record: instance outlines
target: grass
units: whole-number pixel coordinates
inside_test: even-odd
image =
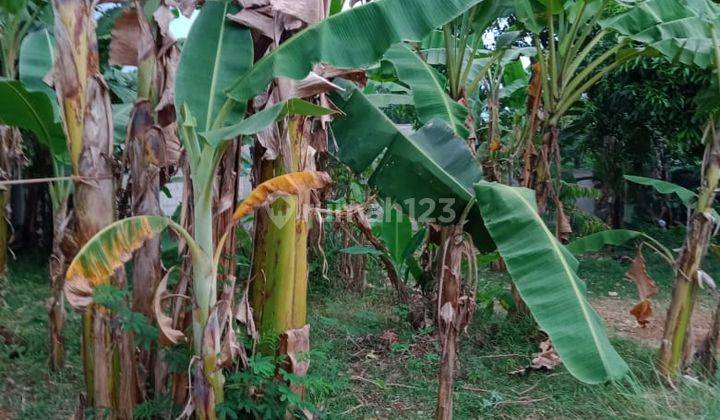
[[[47,346],[48,341],[46,301],[49,295],[49,284],[47,266],[43,257],[33,256],[10,262],[10,271],[5,298],[7,306],[0,308],[0,330],[6,332],[7,338],[0,338],[0,410],[0,418],[14,418],[31,419],[46,418],[50,419],[70,417],[74,412],[78,394],[83,388],[83,378],[80,357],[79,335],[80,331],[79,315],[69,312],[65,328],[67,367],[58,373],[49,373]]]
[[[537,347],[537,338],[530,322],[509,322],[503,314],[494,314],[488,317],[477,317],[462,340],[455,390],[455,418],[638,418],[717,418],[720,414],[716,388],[690,382],[681,384],[678,393],[668,389],[655,374],[654,365],[655,352],[629,340],[614,340],[615,346],[631,367],[634,377],[621,383],[592,386],[581,384],[562,368],[552,372],[538,372],[525,375],[510,375],[513,371],[528,365]],[[314,346],[326,356],[310,371],[336,386],[331,395],[320,403],[332,418],[427,418],[433,415],[437,385],[437,342],[431,334],[410,331],[385,295],[375,291],[361,296],[327,297],[316,305],[316,315],[312,318]],[[391,330],[399,339],[394,344],[382,338],[391,335],[386,332]],[[380,312],[369,312],[379,307]]]
[[[614,339],[614,345],[632,368],[633,378],[616,384],[590,386],[579,383],[561,367],[553,371],[514,375],[510,373],[528,365],[537,347],[537,337],[530,322],[509,322],[502,311],[479,311],[462,339],[455,391],[455,416],[460,419],[471,418],[720,418],[720,402],[717,388],[684,380],[676,392],[663,385],[653,370],[655,351],[629,339]],[[438,345],[431,330],[412,331],[405,321],[405,310],[394,303],[394,293],[379,285],[377,267],[372,263],[371,282],[375,286],[358,295],[345,292],[334,283],[315,276],[311,279],[310,316],[312,348],[310,373],[315,381],[325,383],[325,387],[311,388],[309,397],[330,418],[430,418],[434,411],[437,385]],[[84,388],[79,354],[79,318],[70,312],[66,330],[68,357],[66,368],[58,373],[47,373],[46,299],[49,291],[44,257],[32,256],[13,262],[6,293],[7,306],[0,309],[0,330],[11,339],[0,339],[0,418],[68,418],[74,411],[78,393]],[[592,296],[606,296],[609,290],[635,295],[634,288],[623,277],[629,263],[619,257],[623,252],[601,253],[582,261],[582,272]],[[662,290],[671,284],[671,273],[665,273],[657,261],[647,256],[650,269]],[[504,284],[505,274],[487,271],[482,273],[482,282],[490,290]]]

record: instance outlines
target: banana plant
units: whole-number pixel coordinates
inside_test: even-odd
[[[534,197],[530,190],[483,182],[479,164],[473,159],[465,141],[455,136],[451,127],[439,120],[433,121],[408,138],[402,134],[383,113],[372,104],[361,91],[348,84],[344,92],[333,95],[333,101],[346,115],[336,118],[332,126],[337,146],[336,155],[358,175],[370,170],[369,184],[377,189],[381,195],[402,204],[409,198],[430,200],[451,199],[455,206],[433,211],[426,216],[437,218],[451,211],[456,215],[449,223],[456,223],[468,207],[465,229],[471,232],[476,247],[489,251],[496,248],[508,265],[508,271],[539,325],[548,333],[568,370],[579,380],[590,383],[598,383],[621,378],[627,371],[627,367],[610,343],[601,320],[586,300],[583,283],[576,275],[577,262],[551,234],[538,215]],[[396,173],[413,173],[400,183]],[[536,245],[525,252],[528,242]],[[378,164],[373,163],[382,156]]]
[[[113,275],[131,258],[132,254],[167,229],[174,231],[186,244],[193,263],[194,274],[202,273],[201,281],[208,283],[195,282],[196,287],[214,287],[218,273],[217,268],[220,252],[208,253],[196,239],[202,235],[193,235],[170,218],[161,216],[133,216],[113,223],[100,231],[83,246],[69,265],[65,278],[65,290],[69,301],[73,307],[80,310],[85,309],[93,303],[93,289],[98,286],[111,284]],[[216,418],[215,405],[223,401],[223,378],[219,356],[223,351],[220,346],[229,313],[226,308],[233,302],[214,302],[202,327],[200,349],[195,366],[191,365],[193,386],[193,403],[188,406],[193,407],[198,418]],[[298,195],[330,185],[330,177],[325,173],[307,171],[285,175],[270,180],[260,185],[238,206],[233,215],[233,224],[239,222],[242,218],[282,196]],[[174,329],[166,316],[159,312],[155,314],[164,342],[178,344],[185,340],[184,332]],[[197,320],[199,304],[196,291],[193,295],[195,322]],[[227,334],[224,340],[234,340],[234,334]],[[192,332],[197,335],[196,324]],[[228,347],[238,345],[233,341]],[[223,236],[223,243],[229,230]]]
[[[598,24],[602,18],[608,5],[609,0],[555,0],[540,2],[529,0],[516,0],[517,17],[531,34],[537,51],[536,55],[542,88],[541,99],[544,121],[541,128],[541,143],[537,154],[534,142],[535,133],[528,133],[525,162],[533,167],[525,168],[525,173],[535,173],[532,188],[536,189],[539,211],[544,214],[549,199],[553,200],[557,209],[557,237],[566,242],[571,232],[563,207],[559,200],[561,185],[559,175],[561,159],[560,140],[560,121],[583,94],[605,75],[639,55],[642,51],[630,48],[629,40],[613,41],[612,31],[608,28],[599,28]],[[598,48],[608,42],[610,47],[604,49]],[[553,166],[557,173],[553,175]]]
[[[15,2],[3,2],[0,6],[0,78],[14,80],[17,76],[17,64],[21,43],[32,28],[35,20],[43,10],[43,5],[23,0]],[[2,173],[2,179],[7,180],[18,178],[24,161],[21,132],[17,129],[6,125],[0,119],[0,169]],[[8,252],[11,230],[7,222],[10,218],[9,211],[10,207],[11,191],[9,187],[3,186],[0,190],[0,277],[0,282],[2,282],[6,273]],[[2,293],[2,289],[0,285],[0,300]]]
[[[705,150],[701,172],[702,182],[698,195],[661,181],[636,178],[631,180],[652,186],[662,193],[676,193],[687,207],[693,206],[694,210],[688,221],[685,241],[676,262],[675,277],[672,299],[668,311],[659,355],[658,366],[661,373],[674,379],[687,365],[686,355],[691,354],[692,337],[688,332],[691,327],[692,314],[697,294],[703,280],[700,268],[709,245],[717,219],[717,213],[712,209],[720,174],[718,159],[720,152],[720,137],[717,120],[710,120],[705,128],[703,138]],[[720,8],[715,2],[704,0],[685,0],[674,2],[659,0],[650,0],[634,6],[624,13],[601,22],[604,27],[613,29],[633,41],[638,42],[668,59],[713,70],[720,75]]]
[[[32,132],[43,146],[50,152],[54,177],[66,177],[69,161],[65,137],[60,121],[59,108],[55,93],[50,86],[43,82],[43,78],[52,70],[54,59],[54,38],[45,28],[25,36],[19,54],[19,81],[0,80],[0,90],[6,99],[0,106],[0,118],[5,124]],[[62,287],[66,265],[66,256],[60,246],[65,238],[70,219],[68,201],[72,188],[70,181],[59,180],[51,183],[49,188],[53,215],[53,241],[50,262],[51,298],[48,311],[49,319],[49,365],[52,370],[57,370],[62,366],[65,352],[63,334],[64,314],[64,300]]]
[[[172,13],[165,3],[152,4],[139,0],[131,3],[116,21],[112,31],[109,49],[109,63],[114,65],[137,66],[137,97],[133,104],[129,104],[128,117],[122,125],[124,147],[123,164],[127,167],[132,215],[161,215],[160,192],[164,180],[169,179],[180,160],[180,146],[176,131],[176,111],[172,100],[174,87],[173,82],[180,51],[169,30]],[[148,319],[153,319],[153,296],[163,276],[160,251],[160,238],[155,238],[146,242],[134,257],[132,275],[132,310],[143,315]],[[141,395],[151,395],[151,384],[164,384],[168,373],[158,349],[142,349],[138,362],[144,364],[144,369],[123,369],[128,371],[145,373],[131,382],[140,384],[138,393],[135,387],[120,392],[127,400],[125,406],[134,406]],[[131,337],[125,337],[129,347],[133,347]]]
[[[409,5],[398,0],[380,0],[336,14],[324,13],[328,18],[320,20],[297,15],[291,18],[301,20],[303,29],[296,32],[282,28],[264,36],[273,47],[254,64],[251,70],[236,80],[227,92],[232,100],[243,103],[264,92],[271,98],[285,99],[296,95],[288,85],[302,84],[315,65],[320,63],[338,68],[366,67],[372,65],[394,44],[406,39],[419,41],[433,30],[477,4],[479,0],[454,0],[450,1],[422,0]],[[263,211],[257,215],[253,275],[264,280],[253,285],[252,302],[261,332],[265,335],[275,335],[292,329],[297,330],[306,324],[307,264],[306,260],[307,230],[302,212],[297,213],[303,204],[291,200],[274,206],[286,208],[297,221],[294,228],[289,222],[280,228],[269,222]],[[309,161],[307,145],[313,140],[308,134],[316,124],[310,120],[299,118],[285,121],[275,133],[289,133],[289,138],[275,136],[275,141],[269,143],[267,134],[255,144],[266,153],[256,159],[254,166],[257,179],[262,180],[288,170],[298,170]],[[233,16],[233,20],[248,23],[242,11]],[[349,50],[345,47],[349,38],[357,48]],[[320,144],[320,150],[325,147],[322,141],[312,143],[313,148]],[[280,6],[275,5],[278,13],[284,13]],[[323,127],[327,124],[321,120],[319,125]],[[280,38],[275,33],[284,33]]]

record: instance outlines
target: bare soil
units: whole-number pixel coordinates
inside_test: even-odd
[[[667,302],[653,302],[653,313],[649,323],[643,328],[629,312],[637,302],[617,297],[604,297],[591,300],[591,304],[605,321],[611,333],[641,341],[645,345],[652,348],[659,348],[662,335],[668,306]],[[694,340],[697,347],[704,337],[712,324],[713,308],[703,302],[697,302],[693,316]]]

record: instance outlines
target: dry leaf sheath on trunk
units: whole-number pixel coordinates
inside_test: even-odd
[[[115,219],[115,187],[112,175],[110,160],[112,156],[113,138],[112,114],[107,86],[100,73],[92,3],[82,0],[54,0],[53,5],[55,20],[54,29],[58,52],[53,76],[70,155],[73,175],[95,179],[91,182],[76,182],[74,204],[76,242],[81,246]],[[117,387],[112,384],[114,376],[111,364],[112,349],[107,314],[92,307],[83,314],[83,361],[88,399],[95,407],[112,408],[114,399],[110,392]]]

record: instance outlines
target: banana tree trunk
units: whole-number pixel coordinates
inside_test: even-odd
[[[23,160],[22,147],[22,138],[18,129],[6,126],[0,126],[0,179],[4,180],[17,179],[21,165]],[[3,284],[5,280],[7,268],[7,263],[11,233],[10,225],[11,187],[4,186],[0,188],[0,304],[3,300]]]
[[[214,254],[213,227],[213,175],[211,172],[208,179],[202,179],[197,176],[193,179],[194,194],[193,205],[194,217],[193,221],[194,236],[199,247],[209,258],[202,260],[193,260],[193,342],[195,354],[201,355],[201,362],[196,365],[192,385],[192,396],[197,416],[201,419],[216,419],[215,406],[223,401],[224,376],[218,362],[220,351],[220,332],[216,311],[213,311],[217,302],[217,284],[212,259]]]
[[[466,284],[472,280],[467,277],[463,285],[463,262],[468,264],[468,274],[476,268],[473,263],[475,256],[473,245],[463,239],[462,227],[457,226],[450,226],[441,228],[442,243],[441,256],[442,265],[439,269],[438,300],[436,312],[436,322],[440,344],[439,376],[438,380],[439,384],[435,418],[439,420],[448,420],[453,418],[453,392],[454,376],[459,346],[459,339],[460,335],[471,321],[475,311],[475,295],[474,290],[475,284]]]
[[[55,372],[63,367],[65,353],[63,331],[65,319],[64,296],[63,289],[65,273],[67,268],[67,261],[61,246],[68,223],[68,197],[64,196],[57,204],[53,203],[53,235],[52,252],[49,264],[51,285],[51,294],[48,311],[49,319],[49,368]]]
[[[703,164],[702,188],[698,198],[695,211],[688,223],[685,242],[678,258],[672,300],[667,314],[664,332],[659,355],[659,369],[662,374],[669,377],[676,377],[685,367],[685,355],[692,344],[692,330],[691,319],[699,282],[703,281],[699,273],[700,268],[714,230],[714,224],[711,212],[720,175],[720,133],[715,131],[716,127],[712,126],[705,138],[706,146]]]
[[[704,377],[708,379],[715,378],[717,371],[717,353],[718,341],[720,338],[720,301],[719,299],[713,318],[713,323],[704,340],[703,341],[700,351],[700,359],[703,370]]]
[[[453,393],[454,373],[458,350],[459,332],[455,324],[455,317],[458,311],[461,286],[461,276],[457,271],[459,267],[458,254],[451,251],[454,227],[442,227],[443,245],[439,283],[439,293],[436,325],[438,329],[438,336],[440,341],[439,382],[438,394],[435,417],[438,420],[447,420],[453,418]]]
[[[58,51],[54,76],[55,87],[61,107],[63,124],[70,152],[73,175],[84,178],[75,183],[74,213],[76,217],[75,232],[77,242],[81,246],[115,219],[115,188],[110,160],[113,149],[113,130],[110,100],[107,88],[100,71],[92,3],[82,0],[53,0],[55,22],[54,28]],[[112,350],[108,314],[91,305],[83,316],[83,357],[88,398],[89,402],[98,408],[113,408],[112,392],[114,379],[119,375],[113,372],[111,361]]]
[[[307,276],[307,239],[308,235],[306,215],[302,213],[309,200],[307,196],[280,198],[270,206],[269,211],[260,210],[256,217],[253,264],[252,271],[253,282],[251,292],[251,301],[261,336],[266,337],[277,337],[288,330],[301,328],[306,324]],[[289,120],[287,128],[290,146],[290,156],[279,156],[275,161],[260,161],[258,183],[291,172],[305,169],[300,161],[303,145],[303,127],[304,117],[294,117]],[[271,351],[265,347],[264,351]]]

